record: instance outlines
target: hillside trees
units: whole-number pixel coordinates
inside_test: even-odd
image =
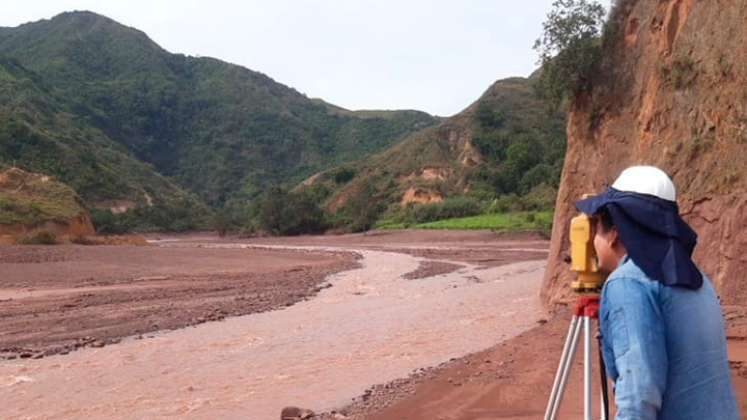
[[[367,180],[360,185],[358,193],[351,196],[346,203],[344,207],[339,210],[333,219],[334,223],[338,226],[343,227],[352,232],[362,232],[371,229],[385,210],[385,205],[382,199],[381,194],[374,185],[375,180]]]
[[[543,25],[543,34],[535,41],[534,49],[539,53],[542,69],[536,86],[539,94],[550,101],[553,105],[558,106],[566,99],[583,91],[588,91],[591,86],[591,75],[601,59],[601,43],[600,36],[604,24],[605,10],[596,0],[557,0],[552,4],[552,9]]]
[[[473,142],[487,162],[477,173],[477,180],[490,186],[495,197],[510,195],[523,196],[542,184],[557,189],[565,150],[565,136],[563,130],[562,120],[555,115],[546,115],[547,120],[540,123],[532,121],[517,122],[513,120],[506,120],[503,112],[490,107],[486,101],[479,105],[475,114],[475,127]]]
[[[143,209],[133,214],[97,214],[102,230],[150,229],[155,225],[180,228],[206,224],[195,219],[209,213],[205,203],[216,209],[231,207],[230,218],[211,217],[215,225],[237,224],[247,216],[240,214],[274,185],[292,186],[315,173],[381,151],[412,132],[438,123],[438,119],[420,111],[350,111],[307,96],[258,72],[210,58],[184,56],[163,50],[143,33],[91,12],[71,12],[12,28],[0,28],[0,162],[57,177],[78,191],[89,208],[106,208],[110,203],[125,201]],[[177,223],[181,203],[194,210],[188,223]],[[355,173],[341,171],[337,180],[341,183],[351,180]]]
[[[308,191],[289,192],[279,187],[271,187],[264,195],[263,199],[259,202],[258,219],[259,227],[266,232],[279,235],[292,235],[322,233],[328,228],[327,216],[324,210],[319,206],[319,202],[312,192]]]

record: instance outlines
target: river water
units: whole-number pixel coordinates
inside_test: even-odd
[[[532,327],[543,314],[538,296],[545,261],[529,261],[484,270],[467,264],[456,272],[418,280],[405,280],[400,276],[416,269],[421,259],[406,254],[344,248],[362,254],[361,268],[337,274],[327,279],[333,285],[309,300],[281,310],[237,317],[161,334],[141,340],[131,339],[102,348],[88,348],[66,355],[34,360],[0,361],[0,419],[116,418],[277,419],[283,406],[295,405],[322,411],[345,405],[369,386],[407,376],[413,369],[430,366],[488,347]]]

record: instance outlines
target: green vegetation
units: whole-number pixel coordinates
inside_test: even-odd
[[[681,57],[674,59],[670,66],[662,66],[661,71],[663,79],[668,83],[672,85],[675,89],[680,90],[690,87],[694,82],[697,75],[694,61],[689,57]]]
[[[543,186],[524,196],[507,195],[484,203],[473,197],[458,196],[448,198],[442,202],[429,204],[413,204],[403,207],[393,204],[388,210],[382,206],[380,197],[375,197],[372,188],[367,193],[354,195],[344,207],[333,213],[319,206],[324,192],[321,188],[302,189],[290,192],[277,188],[268,191],[251,206],[219,212],[216,225],[220,231],[241,231],[247,234],[265,233],[283,235],[320,233],[330,228],[344,229],[355,233],[373,228],[388,229],[488,229],[504,231],[536,231],[549,236],[552,222],[551,212],[552,202],[548,201],[548,193],[554,201],[555,190]]]
[[[0,28],[0,165],[11,165],[54,176],[77,191],[93,214],[94,221],[100,232],[121,233],[131,230],[180,230],[202,228],[221,221],[203,202],[228,213],[262,197],[264,192],[278,185],[292,185],[316,172],[384,149],[410,132],[434,124],[437,119],[418,111],[350,111],[307,97],[259,73],[213,59],[189,57],[164,51],[143,33],[90,12],[73,12],[13,28]],[[101,209],[122,201],[134,204],[135,209],[119,215]],[[351,178],[351,174],[341,173],[339,179]]]
[[[168,213],[164,217],[147,220],[138,217],[135,213],[120,217],[128,218],[127,229],[169,229],[169,224],[180,223],[195,226],[203,225],[209,209],[197,199],[154,171],[152,167],[137,160],[123,147],[113,141],[99,130],[88,125],[78,117],[71,114],[70,106],[58,98],[37,75],[23,68],[15,60],[0,58],[0,164],[7,167],[14,165],[28,171],[53,176],[81,195],[86,207],[93,208],[111,201],[125,200],[147,208],[147,214]],[[23,197],[15,196],[11,205],[5,199],[5,206],[16,206],[14,223],[28,224],[42,216],[28,206]],[[64,201],[47,200],[46,210],[55,206],[70,207]],[[178,213],[174,208],[181,208],[178,223],[171,218]],[[7,220],[11,212],[5,211],[3,217]]]
[[[441,220],[477,215],[482,213],[488,208],[476,199],[471,197],[451,197],[440,203],[424,204],[411,204],[403,208],[398,206],[393,206],[388,213],[381,217],[387,221],[382,223],[410,225],[414,225]]]
[[[71,121],[51,124],[49,132],[58,132],[59,125],[77,125],[83,133],[70,133],[70,138],[105,137],[96,148],[113,150],[153,165],[150,169],[168,177],[212,206],[219,207],[228,202],[255,199],[271,186],[296,183],[318,171],[379,151],[393,144],[410,132],[435,123],[436,119],[422,112],[411,111],[354,113],[305,96],[259,73],[214,59],[189,57],[165,51],[141,32],[90,12],[70,12],[48,20],[0,30],[0,54],[9,57],[33,79],[45,85],[43,98],[54,96]],[[109,195],[122,194],[130,180],[129,172],[118,172],[114,178],[100,181],[112,191],[104,191]],[[24,166],[42,167],[43,158],[26,152],[20,155]],[[73,162],[64,166],[75,169],[102,163],[98,155],[85,162]],[[20,89],[14,96],[26,105],[26,89]],[[47,118],[47,109],[33,113]]]
[[[69,212],[69,208],[66,207],[67,202],[57,202],[50,199],[46,199],[35,197],[29,197],[0,193],[0,224],[11,225],[15,224],[32,226],[40,224],[46,221],[67,221],[65,217]],[[76,216],[78,214],[73,214],[72,217]]]
[[[138,207],[123,213],[116,214],[106,209],[91,209],[92,222],[98,233],[107,234],[122,234],[134,231],[143,232],[169,231],[174,232],[180,232],[211,229],[211,213],[209,209],[192,197],[183,197],[159,205]]]
[[[425,229],[468,230],[491,230],[503,232],[534,231],[548,234],[551,229],[553,216],[552,212],[518,212],[516,213],[506,213],[486,214],[475,216],[449,219],[432,222],[413,225],[409,225],[405,223],[389,223],[383,222],[375,227],[381,229],[400,229],[404,228]]]
[[[211,227],[221,235],[231,232],[238,232],[245,235],[265,234],[280,235],[292,235],[322,233],[329,228],[331,215],[320,206],[320,201],[315,190],[303,190],[291,191],[278,187],[273,187],[264,192],[257,199],[245,204],[235,202],[216,211],[211,221]]]
[[[14,225],[37,226],[47,222],[68,222],[85,211],[75,191],[63,184],[49,179],[43,176],[32,174],[16,169],[8,169],[0,173],[0,225]]]
[[[143,33],[90,12],[74,12],[13,28],[0,28],[0,163],[54,176],[77,191],[100,233],[216,228],[221,232],[235,231],[292,234],[319,232],[329,228],[356,231],[368,230],[381,218],[411,224],[484,213],[548,210],[553,206],[565,149],[564,117],[535,96],[531,79],[515,78],[498,81],[472,107],[444,121],[418,111],[350,111],[306,96],[262,74],[210,58],[189,57],[164,51]],[[405,191],[446,199],[442,204],[400,206]],[[107,209],[123,206],[133,209],[117,215]],[[292,188],[316,173],[316,177],[300,187]]]
[[[539,53],[542,66],[536,86],[538,93],[556,107],[566,100],[584,91],[589,91],[591,87],[592,77],[600,62],[602,55],[601,33],[604,26],[605,8],[595,0],[555,0],[543,26],[543,33],[533,46]]]
[[[544,111],[543,104],[529,100],[531,89],[527,83],[522,92],[517,85],[513,87],[514,91],[509,93],[518,96],[512,103],[523,102],[521,108],[507,109],[506,104],[509,92],[499,95],[488,95],[479,102],[476,121],[473,125],[473,143],[479,151],[485,162],[474,175],[471,181],[475,193],[480,192],[488,198],[492,195],[496,197],[511,195],[523,196],[541,185],[558,188],[566,147],[564,120],[557,113]],[[493,114],[492,118],[483,117],[489,112]],[[524,99],[520,95],[528,95]]]
[[[287,192],[278,188],[273,188],[267,192],[265,198],[260,202],[257,219],[259,228],[266,232],[278,235],[295,235],[307,233],[323,233],[327,228],[327,216],[321,208],[313,194],[306,192]]]
[[[338,216],[331,219],[334,227],[351,227],[351,218],[343,216],[353,208],[365,208],[367,219],[389,224],[411,225],[440,219],[481,214],[487,212],[544,211],[553,209],[565,152],[565,121],[560,111],[550,111],[544,102],[536,97],[530,79],[513,78],[498,81],[472,106],[436,127],[430,127],[412,134],[400,143],[363,161],[345,165],[320,173],[306,188],[315,188],[328,209],[332,209]],[[443,199],[443,203],[400,205],[405,191],[421,191]]]
[[[75,189],[93,212],[94,221],[101,232],[120,233],[130,230],[178,230],[204,228],[220,220],[205,203],[226,213],[249,205],[277,185],[291,186],[314,173],[383,150],[411,132],[436,123],[437,119],[418,111],[349,111],[305,96],[257,72],[209,58],[199,58],[167,53],[141,32],[90,12],[72,12],[14,28],[0,28],[0,165],[10,165],[53,176]],[[137,209],[117,215],[102,209],[125,200]],[[340,173],[339,180],[349,179],[351,174]]]
[[[47,231],[40,231],[36,233],[31,234],[19,239],[17,243],[24,245],[53,245],[57,244],[57,239],[55,234]]]

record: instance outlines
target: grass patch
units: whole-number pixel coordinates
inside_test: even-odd
[[[39,197],[30,197],[18,195],[12,195],[0,193],[0,224],[20,224],[32,226],[48,221],[64,222],[75,217],[81,212],[81,208],[74,201],[70,202],[64,200],[60,201]]]
[[[397,230],[406,229],[409,227],[406,223],[386,221],[387,220],[378,222],[374,226],[375,229],[388,230]]]
[[[388,223],[385,221],[375,227],[379,229],[402,229],[406,228],[417,229],[467,230],[489,230],[505,232],[528,231],[535,231],[548,234],[551,229],[553,216],[552,212],[546,212],[525,212],[503,213],[487,214],[468,217],[447,219],[433,222],[411,225],[409,226],[403,223]]]
[[[48,221],[65,222],[79,215],[83,210],[74,191],[68,186],[41,175],[29,173],[18,169],[11,169],[0,173],[2,180],[0,187],[0,224],[34,226]]]

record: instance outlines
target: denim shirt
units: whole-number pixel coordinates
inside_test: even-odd
[[[707,420],[740,420],[728,362],[724,323],[718,298],[710,280],[704,276],[704,285],[696,291],[666,286],[647,277],[627,256],[605,283],[601,296],[600,327],[603,339],[603,355],[609,377],[615,382],[615,398],[618,420]]]

